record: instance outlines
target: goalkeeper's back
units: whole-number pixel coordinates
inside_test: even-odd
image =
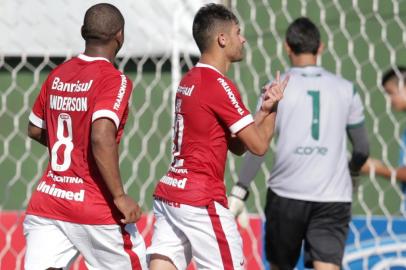
[[[363,107],[361,100],[352,83],[327,71],[321,67],[315,66],[307,66],[305,67],[294,67],[289,70],[290,81],[285,91],[284,99],[279,103],[276,124],[277,140],[275,161],[268,184],[273,191],[280,196],[288,198],[310,201],[351,201],[352,187],[346,152],[346,129],[362,124],[364,120]]]

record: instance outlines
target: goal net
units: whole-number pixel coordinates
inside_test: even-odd
[[[283,49],[286,27],[296,18],[302,16],[310,17],[320,28],[325,49],[319,63],[332,72],[354,82],[362,96],[365,107],[366,119],[371,148],[371,157],[382,160],[387,166],[398,167],[399,151],[405,146],[401,139],[405,124],[404,116],[391,110],[390,103],[381,86],[382,75],[389,69],[406,64],[406,17],[406,1],[358,1],[354,0],[312,1],[253,1],[232,1],[231,5],[238,14],[244,33],[248,40],[246,47],[246,59],[234,68],[233,76],[251,109],[255,109],[255,95],[263,84],[278,70],[285,70],[290,66]],[[394,170],[391,180],[383,179],[372,174],[362,178],[358,190],[354,193],[353,216],[343,264],[343,269],[388,269],[392,266],[406,266],[405,233],[404,213],[402,213],[402,202],[405,198],[396,180]],[[267,160],[251,185],[252,195],[248,202],[250,213],[257,213],[264,220],[263,208],[265,200],[265,192],[264,184],[269,175],[273,154],[269,154]],[[237,181],[241,159],[230,158],[229,167],[230,179]]]
[[[243,0],[223,1],[235,11],[247,41],[245,61],[234,65],[229,75],[236,83],[246,104],[254,111],[260,87],[278,70],[285,70],[290,66],[283,49],[284,35],[287,25],[300,15],[310,17],[320,28],[325,49],[319,63],[325,68],[352,81],[357,85],[364,102],[371,147],[371,156],[382,160],[391,167],[397,167],[399,150],[404,146],[400,137],[406,124],[402,114],[394,113],[380,83],[384,71],[399,65],[406,65],[406,0],[371,1],[343,0]],[[25,248],[21,227],[25,208],[48,160],[48,153],[43,147],[27,138],[26,133],[29,112],[42,83],[51,69],[80,52],[84,48],[79,33],[84,11],[97,1],[65,1],[37,0],[26,2],[4,0],[0,5],[0,32],[4,34],[0,42],[0,269],[22,269]],[[130,115],[121,144],[120,163],[126,190],[140,202],[145,214],[139,225],[148,244],[153,227],[152,193],[157,181],[166,171],[170,162],[173,93],[182,74],[198,61],[198,52],[191,36],[191,22],[196,10],[207,1],[184,0],[120,1],[109,1],[118,6],[126,18],[126,39],[124,47],[115,64],[133,80],[135,89],[132,97]],[[404,196],[394,176],[389,180],[372,175],[362,177],[358,191],[354,193],[353,214],[343,267],[347,269],[386,269],[392,265],[406,265],[406,225],[400,208]],[[272,165],[271,152],[251,186],[251,195],[247,203],[251,219],[249,229],[241,230],[248,269],[267,269],[263,253],[262,226],[266,190],[265,183]],[[225,177],[228,191],[237,179],[242,159],[229,154]],[[78,260],[71,269],[84,269],[82,261]]]

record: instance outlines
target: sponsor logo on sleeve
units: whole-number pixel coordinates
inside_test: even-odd
[[[191,96],[195,87],[195,85],[193,85],[190,87],[184,86],[180,86],[180,84],[177,90],[177,94],[178,93],[188,96]]]
[[[119,110],[124,96],[126,91],[127,83],[127,79],[125,75],[121,75],[121,83],[117,96],[116,100],[114,104],[113,109],[117,111]]]
[[[239,104],[235,96],[227,82],[222,78],[221,77],[216,80],[221,84],[221,85],[225,91],[229,99],[234,107],[240,115],[244,115],[244,111]]]

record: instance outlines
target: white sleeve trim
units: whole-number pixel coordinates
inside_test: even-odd
[[[31,112],[29,116],[29,121],[36,126],[43,129],[46,129],[45,121],[37,116],[32,112]]]
[[[235,134],[237,133],[242,129],[253,122],[254,122],[253,118],[251,114],[249,114],[239,120],[229,127],[231,133]]]
[[[115,124],[118,130],[119,125],[119,121],[120,123],[118,116],[113,111],[107,110],[99,110],[95,112],[94,112],[92,116],[92,122],[100,118],[104,118],[105,117],[111,119]]]

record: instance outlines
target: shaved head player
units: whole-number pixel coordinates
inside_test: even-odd
[[[137,203],[124,192],[119,170],[118,146],[128,114],[128,104],[132,89],[132,82],[113,66],[114,58],[124,42],[124,18],[117,8],[109,4],[96,4],[86,11],[82,28],[82,36],[86,43],[85,52],[56,67],[47,77],[35,102],[29,117],[28,136],[49,148],[49,163],[34,192],[27,208],[24,229],[27,242],[25,261],[25,269],[67,269],[80,252],[84,258],[88,269],[146,269],[145,244],[134,223],[141,217],[141,211]]]

